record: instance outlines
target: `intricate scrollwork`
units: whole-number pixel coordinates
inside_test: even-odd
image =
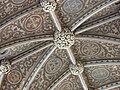
[[[89,83],[90,82],[92,87],[97,87],[110,83],[114,81],[116,81],[120,79],[120,65],[103,65],[99,66],[87,67],[85,71],[86,74],[89,79]]]
[[[99,54],[99,53],[101,49],[99,46],[100,45],[94,42],[88,42],[90,43],[86,43],[82,46],[81,51],[84,55],[91,56],[93,56],[94,54],[94,56],[98,54]]]
[[[16,84],[20,83],[21,79],[22,81],[22,76],[21,72],[16,70],[13,70],[9,72],[7,76],[8,82],[12,84]]]
[[[52,57],[48,62],[45,67],[46,72],[50,74],[54,74],[60,70],[63,64],[61,59],[58,57]]]
[[[9,61],[2,61],[1,64],[0,69],[2,73],[7,74],[10,70],[11,66]]]
[[[41,6],[42,6],[44,11],[47,12],[54,11],[56,9],[56,5],[57,5],[55,2],[43,1],[41,2]]]
[[[60,49],[66,49],[70,47],[74,44],[74,34],[71,32],[67,30],[65,30],[61,32],[56,31],[54,37],[54,42],[56,46]]]
[[[73,75],[77,75],[81,74],[84,70],[83,65],[79,63],[75,64],[77,65],[70,64],[69,68],[71,72]]]
[[[80,85],[80,80],[78,79],[79,78],[73,75],[70,75],[70,76],[63,80],[54,90],[83,90],[81,84]]]

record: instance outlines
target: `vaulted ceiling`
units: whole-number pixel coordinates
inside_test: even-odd
[[[120,90],[120,0],[0,0],[0,71],[0,90]]]

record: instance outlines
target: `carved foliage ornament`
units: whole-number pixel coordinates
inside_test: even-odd
[[[70,64],[69,68],[71,72],[73,75],[77,75],[81,74],[84,70],[83,65],[79,63],[75,64],[77,65]]]
[[[10,70],[11,66],[9,61],[2,61],[1,64],[0,69],[2,73],[7,74]]]
[[[47,12],[54,11],[56,9],[56,5],[57,5],[55,2],[43,1],[41,2],[41,6],[42,6],[44,11]]]
[[[56,31],[54,37],[54,42],[56,46],[60,49],[66,49],[70,47],[74,44],[74,38],[75,38],[73,33],[68,30],[64,30],[61,32]]]

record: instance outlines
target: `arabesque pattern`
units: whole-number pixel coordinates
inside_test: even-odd
[[[120,82],[119,84],[120,76],[120,38],[119,34],[120,28],[120,4],[120,0],[1,0],[0,3],[0,71],[0,90],[113,90],[119,90]],[[7,63],[4,62],[7,61]]]

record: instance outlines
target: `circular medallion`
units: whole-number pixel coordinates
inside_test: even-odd
[[[16,4],[20,4],[24,2],[26,0],[12,0],[12,2]]]
[[[69,13],[76,13],[80,11],[83,7],[83,5],[82,1],[78,0],[68,0],[64,3],[63,8],[64,10]]]
[[[50,61],[48,61],[45,67],[46,72],[52,74],[57,73],[55,72],[59,71],[62,66],[62,62],[60,58],[56,57],[52,58],[51,57]]]
[[[17,84],[22,80],[22,76],[21,72],[20,72],[16,70],[12,70],[12,71],[8,73],[7,78],[9,82],[9,83],[13,84]]]
[[[94,70],[93,70],[91,74],[94,79],[105,79],[109,77],[109,71],[107,69],[103,68],[98,68]]]
[[[99,45],[99,44],[93,42],[89,42],[85,44],[84,44],[81,49],[82,54],[86,55],[87,56],[91,56],[99,54],[99,53],[101,49]]]
[[[33,31],[39,28],[40,28],[40,27],[42,23],[42,18],[38,15],[33,15],[31,16],[26,20],[24,26],[25,24],[25,29],[29,31]]]
[[[70,82],[63,82],[62,85],[61,84],[58,90],[73,90],[73,86],[74,86],[72,82],[68,81]]]

